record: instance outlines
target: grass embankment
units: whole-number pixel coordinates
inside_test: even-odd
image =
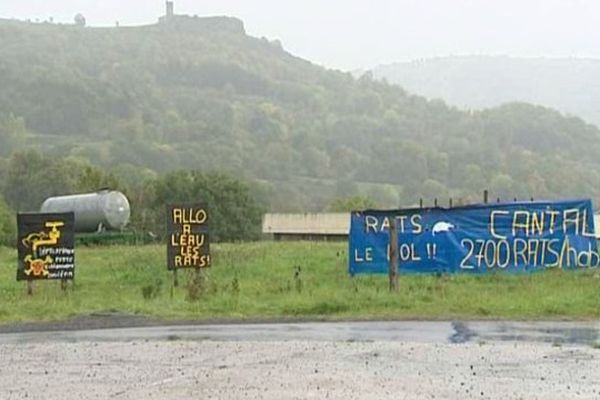
[[[76,280],[74,290],[61,291],[59,282],[36,282],[34,296],[27,296],[25,282],[16,283],[16,251],[0,248],[0,322],[62,319],[97,312],[115,311],[172,319],[262,318],[271,319],[280,317],[375,318],[502,318],[510,319],[535,318],[570,318],[584,319],[600,317],[600,271],[565,272],[556,270],[529,275],[445,276],[402,276],[400,293],[388,293],[386,276],[366,276],[351,278],[347,275],[347,245],[342,243],[263,243],[212,245],[213,266],[207,273],[203,292],[189,290],[192,272],[180,270],[180,287],[172,289],[172,275],[166,270],[164,246],[78,248],[76,256]],[[301,266],[299,277],[295,278],[295,266]]]

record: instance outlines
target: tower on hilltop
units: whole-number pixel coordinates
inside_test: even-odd
[[[165,15],[167,19],[172,18],[174,15],[174,1],[166,1],[166,15]]]

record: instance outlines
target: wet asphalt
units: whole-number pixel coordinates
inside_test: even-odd
[[[241,323],[123,327],[96,329],[54,329],[50,327],[45,330],[38,327],[34,330],[21,329],[7,330],[0,334],[0,344],[38,343],[61,342],[66,343],[89,342],[173,341],[299,341],[367,342],[378,341],[413,342],[447,344],[509,342],[550,343],[560,345],[576,345],[595,346],[600,344],[600,321],[573,322],[561,321],[537,321],[533,322],[511,321],[362,321],[360,322],[303,322],[281,323]]]

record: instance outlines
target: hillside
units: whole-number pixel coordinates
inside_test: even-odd
[[[34,145],[46,156],[86,159],[118,175],[124,170],[141,169],[158,173],[182,168],[220,171],[251,179],[266,192],[270,210],[322,210],[333,198],[361,194],[374,198],[381,207],[415,204],[421,196],[431,203],[433,198],[479,198],[482,190],[489,187],[494,198],[564,197],[589,196],[600,201],[600,130],[576,118],[563,116],[558,111],[516,102],[486,111],[463,112],[438,101],[415,96],[394,85],[322,68],[287,53],[278,42],[249,37],[239,20],[224,17],[206,18],[178,17],[166,23],[134,28],[87,28],[63,25],[0,21],[0,157],[9,157],[12,152]]]
[[[575,58],[561,59],[496,57],[490,56],[464,56],[427,59],[411,62],[379,66],[372,71],[377,79],[385,78],[390,82],[398,84],[410,91],[431,98],[441,98],[450,104],[465,108],[479,109],[493,107],[509,102],[519,101],[532,103],[554,108],[566,113],[576,115],[596,125],[600,125],[600,59],[579,59]]]

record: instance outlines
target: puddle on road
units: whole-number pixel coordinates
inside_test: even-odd
[[[465,322],[453,321],[451,325],[454,332],[449,338],[449,342],[456,344],[464,343],[468,342],[472,339],[478,335],[470,329]]]
[[[580,345],[593,346],[600,343],[600,330],[592,327],[581,327],[569,326],[559,327],[541,326],[504,323],[472,323],[457,321],[451,323],[453,331],[448,338],[448,342],[458,344],[476,341],[483,342],[498,342],[507,341],[552,343],[559,345]],[[484,329],[477,329],[479,325]]]

